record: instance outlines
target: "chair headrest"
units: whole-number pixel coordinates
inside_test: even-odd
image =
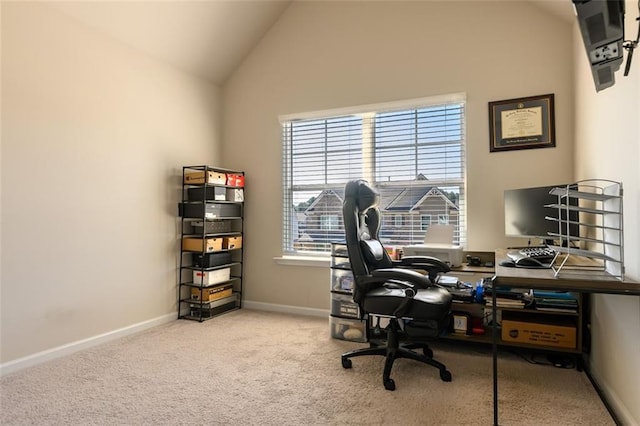
[[[373,207],[378,206],[380,197],[378,191],[369,185],[367,181],[363,180],[355,180],[347,183],[345,190],[345,200],[349,198],[353,199],[355,202],[359,211],[364,212]]]

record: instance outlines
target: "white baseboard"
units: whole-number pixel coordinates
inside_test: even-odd
[[[150,320],[135,324],[102,334],[47,350],[21,358],[0,364],[0,377],[17,371],[74,353],[78,351],[145,330],[177,319],[176,313],[171,313]],[[243,301],[243,307],[250,309],[328,318],[329,314],[328,310],[287,305],[274,304],[250,301]]]
[[[242,306],[249,309],[294,314],[300,315],[320,317],[328,318],[330,313],[329,310],[313,308],[302,307],[290,305],[284,305],[242,300]]]
[[[135,324],[102,334],[54,348],[21,358],[0,364],[0,376],[2,376],[29,367],[71,354],[78,351],[145,330],[177,319],[177,313],[171,313],[150,320]]]
[[[608,405],[614,413],[621,425],[634,425],[638,424],[629,411],[626,406],[612,389],[598,375],[591,367],[589,371],[592,379],[596,384],[604,396]]]

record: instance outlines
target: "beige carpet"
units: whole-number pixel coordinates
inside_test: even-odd
[[[331,339],[327,319],[262,312],[242,309],[203,323],[181,320],[5,376],[0,380],[1,404],[0,424],[7,425],[491,425],[493,420],[490,350],[442,343],[434,346],[435,356],[447,365],[454,377],[451,383],[442,382],[436,369],[408,360],[397,360],[392,375],[398,388],[393,392],[385,391],[381,383],[382,357],[354,357],[352,370],[341,368],[340,353],[363,345]],[[609,425],[614,423],[583,372],[531,364],[512,354],[502,354],[499,361],[500,381],[500,424],[505,425]]]

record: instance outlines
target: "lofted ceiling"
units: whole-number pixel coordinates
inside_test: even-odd
[[[108,1],[55,1],[46,4],[138,50],[221,86],[294,0],[214,0],[198,1],[186,0],[158,1],[154,0]],[[568,22],[574,18],[571,0],[500,0],[505,1],[527,1]]]
[[[209,0],[203,1],[181,0],[162,1],[144,0],[128,1],[54,1],[46,4],[138,50],[221,86],[241,62],[277,20],[289,5],[291,0]]]

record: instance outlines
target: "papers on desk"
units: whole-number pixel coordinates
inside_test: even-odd
[[[533,308],[540,311],[563,312],[577,312],[579,307],[576,294],[568,292],[559,292],[549,291],[517,289],[513,289],[509,287],[497,287],[496,292],[496,307],[501,308]],[[492,290],[491,286],[487,286],[484,291],[485,298],[485,303],[487,307],[492,307]]]
[[[511,308],[523,308],[531,304],[531,290],[513,288],[509,287],[496,287],[496,307]],[[491,285],[486,285],[484,291],[485,305],[492,308],[492,295],[493,289]]]
[[[496,307],[501,308],[524,308],[526,303],[522,300],[502,298],[496,297]],[[493,305],[492,300],[493,299],[489,298],[484,302],[487,307],[492,307]]]
[[[531,290],[525,289],[516,288],[512,288],[507,286],[500,286],[496,288],[496,298],[515,299],[523,299],[530,300],[531,294]],[[485,284],[484,289],[485,299],[490,300],[493,293],[493,288],[491,284]]]
[[[441,275],[436,278],[436,283],[449,291],[453,298],[453,302],[460,302],[471,303],[474,301],[475,293],[472,286],[461,281],[456,277],[448,275]]]

